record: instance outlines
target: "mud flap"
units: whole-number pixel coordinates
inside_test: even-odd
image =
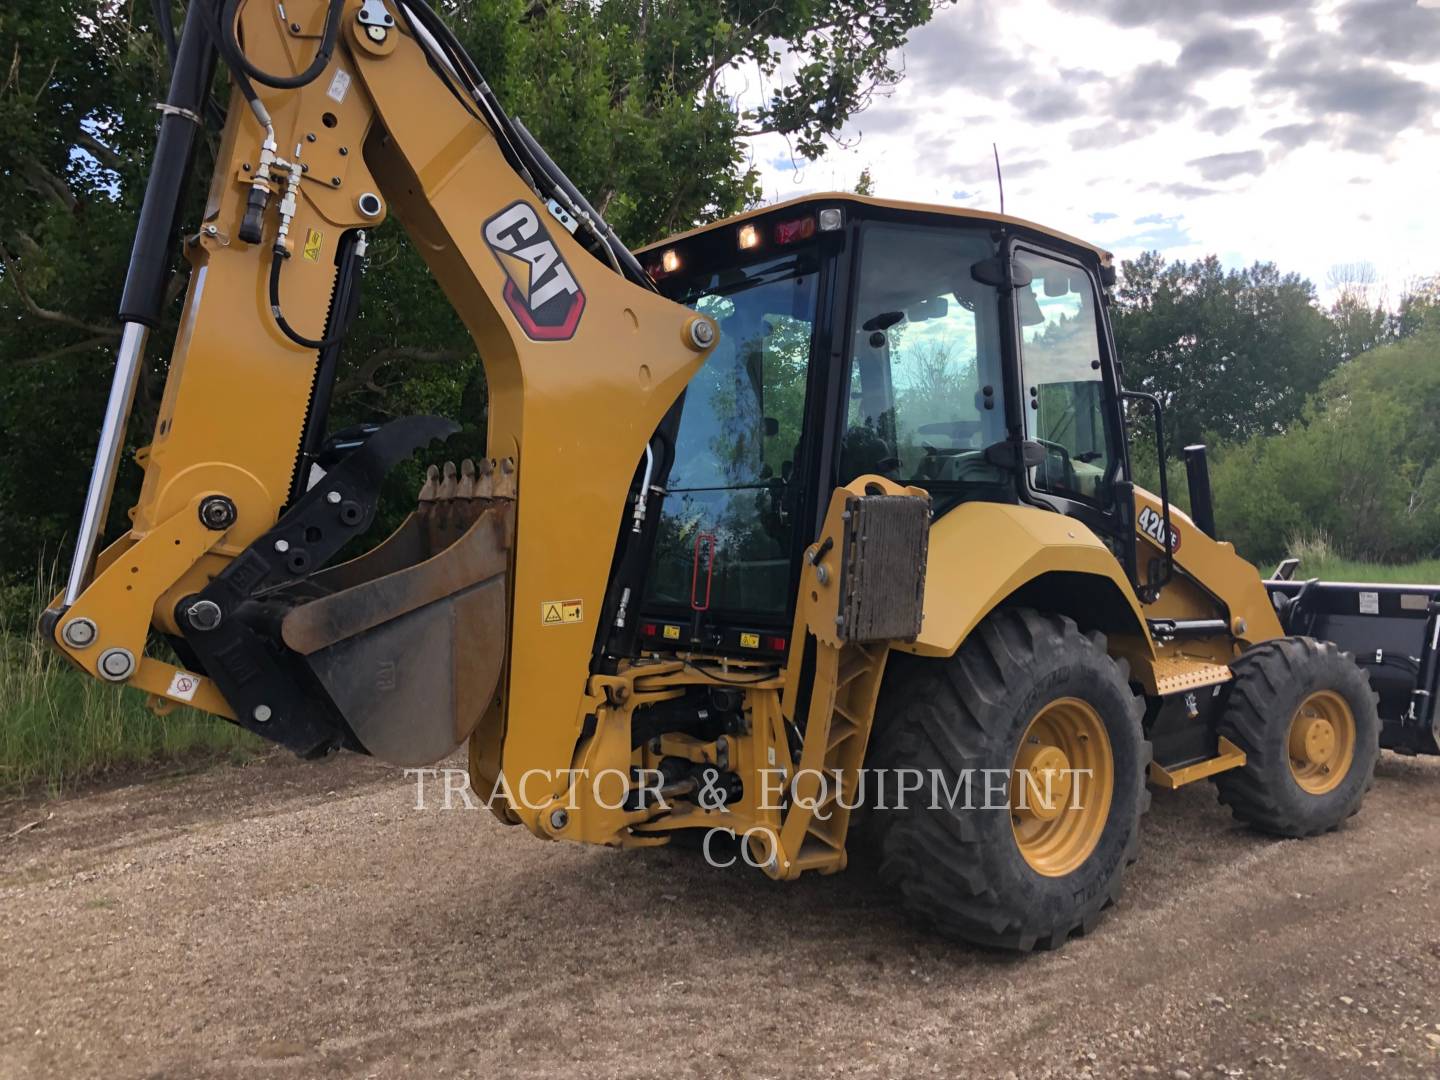
[[[508,470],[487,468],[478,478],[467,461],[458,480],[451,465],[442,481],[433,471],[419,508],[388,541],[368,554],[316,577],[315,585],[339,590],[291,609],[280,624],[283,642],[305,660],[365,751],[384,761],[402,765],[429,764],[452,752],[475,729],[494,697],[504,664],[507,614],[506,573],[514,526],[513,484]]]

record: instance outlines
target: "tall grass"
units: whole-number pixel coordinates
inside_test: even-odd
[[[1288,538],[1287,550],[1302,561],[1294,576],[1300,579],[1319,577],[1329,581],[1343,581],[1440,585],[1440,558],[1405,564],[1381,564],[1348,558],[1336,550],[1326,532],[1318,530]],[[1267,574],[1271,567],[1261,567]]]
[[[118,767],[189,760],[199,757],[240,758],[254,754],[264,743],[251,734],[219,718],[180,708],[163,718],[147,709],[143,692],[113,687],[77,672],[37,638],[0,633],[0,794],[57,793]]]
[[[0,795],[58,793],[117,768],[209,758],[244,758],[264,747],[263,741],[222,719],[183,708],[161,717],[147,709],[143,692],[107,685],[74,669],[33,632],[39,611],[56,591],[57,567],[41,567],[31,589],[11,586],[0,599]]]
[[[1435,585],[1440,585],[1440,558],[1403,565],[1384,565],[1332,556],[1324,560],[1312,561],[1303,560],[1296,576],[1300,578],[1320,577],[1328,581],[1343,581]]]

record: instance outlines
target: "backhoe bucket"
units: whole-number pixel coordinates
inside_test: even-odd
[[[365,555],[315,575],[306,585],[324,594],[290,609],[279,624],[286,647],[302,656],[361,746],[377,759],[400,765],[429,764],[446,756],[471,734],[492,702],[503,668],[507,618],[506,573],[514,531],[514,484],[508,461],[497,469],[487,462],[479,474],[468,460],[459,471],[450,463],[441,471],[432,466],[417,509],[386,541]]]

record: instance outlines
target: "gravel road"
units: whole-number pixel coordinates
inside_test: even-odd
[[[843,1076],[1345,1077],[1440,1076],[1440,763],[1385,756],[1367,806],[1343,831],[1306,842],[1270,841],[1235,826],[1206,784],[1156,797],[1124,901],[1096,933],[1055,953],[1016,959],[944,943],[906,924],[856,872],[777,886],[751,871],[711,869],[685,851],[620,852],[539,841],[478,811],[415,810],[415,782],[353,756],[314,766],[276,758],[44,804],[0,807],[0,1077],[652,1076],[665,1078]]]

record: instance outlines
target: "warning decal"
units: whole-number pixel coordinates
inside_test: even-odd
[[[583,602],[579,600],[567,600],[565,601],[549,601],[542,603],[542,612],[541,617],[542,625],[550,626],[581,622],[583,618]]]
[[[752,633],[742,632],[739,639],[742,647],[749,648],[758,648],[760,644],[760,637],[758,633]]]
[[[183,671],[176,671],[173,675],[166,693],[167,697],[188,701],[192,701],[202,681],[202,677]]]
[[[313,262],[318,262],[323,246],[323,232],[312,228],[307,231],[303,248],[303,255],[306,260]]]
[[[338,104],[344,101],[352,80],[350,75],[341,68],[337,68],[327,89],[327,96]]]

